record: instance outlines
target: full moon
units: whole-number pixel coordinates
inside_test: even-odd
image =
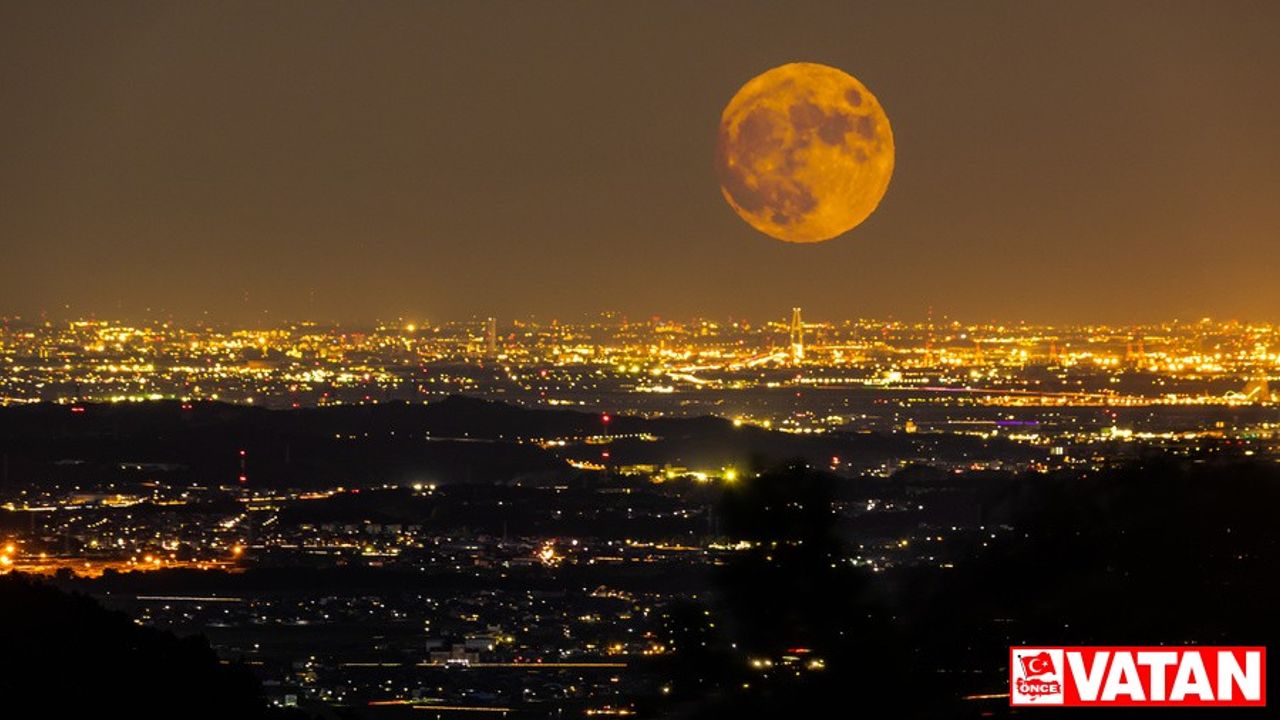
[[[894,165],[894,143],[889,121],[879,101],[861,82],[839,69],[815,63],[792,63],[770,69],[742,86],[724,109],[719,128],[717,163],[723,196],[740,217],[761,232],[782,241],[810,243],[828,240],[851,230],[871,216],[888,188]]]

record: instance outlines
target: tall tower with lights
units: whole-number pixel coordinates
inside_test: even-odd
[[[496,318],[488,317],[486,323],[486,357],[491,359],[497,357],[497,333]]]
[[[790,345],[792,361],[796,363],[803,361],[804,357],[804,337],[803,324],[801,316],[801,308],[797,307],[793,307],[790,328]]]

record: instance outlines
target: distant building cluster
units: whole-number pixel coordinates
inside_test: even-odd
[[[0,404],[143,401],[160,399],[213,400],[287,407],[425,400],[453,393],[477,394],[528,405],[608,406],[651,415],[703,411],[699,399],[712,391],[729,398],[774,388],[950,389],[989,406],[1127,406],[1161,404],[1268,404],[1279,400],[1272,384],[1280,370],[1280,326],[1204,320],[1139,326],[1063,326],[879,321],[805,322],[798,307],[788,319],[770,323],[646,320],[632,322],[610,314],[585,322],[475,320],[441,323],[399,321],[361,329],[296,322],[266,329],[241,329],[163,322],[135,325],[93,320],[34,323],[12,318],[0,322]],[[651,395],[677,395],[694,401],[686,404],[647,399]],[[777,423],[786,417],[760,417]]]

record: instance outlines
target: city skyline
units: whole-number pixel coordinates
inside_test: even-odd
[[[724,414],[756,392],[791,388],[832,392],[927,390],[932,402],[947,403],[957,392],[987,406],[1150,407],[1188,405],[1235,407],[1276,402],[1269,380],[1280,365],[1280,325],[1201,320],[1145,325],[1054,325],[860,320],[815,321],[796,306],[787,317],[761,323],[647,319],[635,323],[607,315],[579,322],[482,319],[454,322],[396,322],[358,328],[302,322],[255,328],[159,323],[136,325],[99,320],[30,324],[0,324],[0,359],[9,369],[0,387],[0,404],[209,400],[292,407],[430,400],[454,394],[471,394],[520,404],[587,407],[605,411]],[[786,403],[767,419],[786,425],[795,409]]]
[[[166,7],[129,3],[62,13],[58,4],[9,4],[0,13],[0,84],[8,109],[0,124],[9,159],[0,170],[8,272],[0,294],[4,314],[139,317],[151,312],[238,322],[264,317],[352,321],[377,316],[559,316],[613,307],[632,316],[768,316],[778,307],[828,308],[831,315],[924,317],[930,307],[957,317],[1050,322],[1132,322],[1208,316],[1263,320],[1280,304],[1270,243],[1280,226],[1273,195],[1280,163],[1274,96],[1263,91],[1280,50],[1271,40],[1277,8],[1244,4],[1233,14],[1189,3],[1063,6],[987,4],[917,9],[818,2],[798,7],[658,4],[639,8],[545,4],[379,5],[369,8],[188,4]],[[847,235],[815,247],[782,247],[744,226],[721,199],[713,159],[719,112],[742,82],[770,67],[795,60],[826,62],[866,79],[892,117],[900,146],[894,182],[874,218]]]
[[[637,324],[657,322],[711,322],[719,324],[737,324],[760,325],[788,321],[793,305],[778,310],[749,315],[730,311],[724,314],[690,313],[686,314],[628,313],[609,308],[552,314],[526,314],[498,315],[478,312],[443,315],[423,312],[364,316],[341,319],[307,315],[277,316],[267,313],[242,318],[204,313],[189,317],[146,309],[139,313],[103,312],[78,313],[72,308],[63,308],[61,312],[41,311],[31,314],[0,314],[0,323],[29,326],[51,323],[62,324],[88,322],[135,324],[162,324],[255,330],[302,324],[363,330],[401,325],[435,325],[484,323],[492,318],[504,323],[558,323],[573,324],[603,320]],[[810,310],[805,308],[806,319],[823,323],[867,322],[915,325],[1023,325],[1057,327],[1152,327],[1172,324],[1215,323],[1271,326],[1278,322],[1270,316],[1248,317],[1194,313],[1184,316],[1153,316],[1148,318],[1114,321],[1086,317],[1065,323],[1026,316],[960,316],[926,308],[918,314],[841,314]]]

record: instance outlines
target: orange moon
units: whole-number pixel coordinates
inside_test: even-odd
[[[895,149],[889,120],[878,100],[860,81],[839,69],[815,63],[792,63],[770,69],[742,86],[724,109],[719,128],[717,161],[722,193],[737,214],[756,229],[776,239],[798,243],[822,242],[847,232],[871,216],[888,188],[894,165]]]

